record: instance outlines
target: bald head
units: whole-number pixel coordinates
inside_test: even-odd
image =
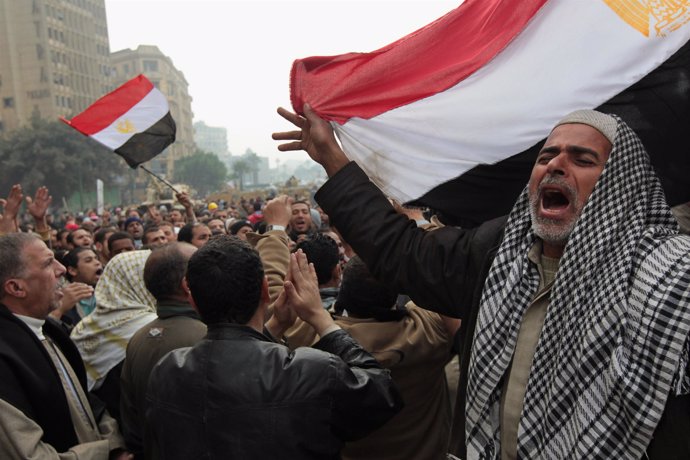
[[[149,257],[146,262],[144,270],[144,281],[147,288],[157,301],[172,300],[180,300],[185,301],[187,297],[182,285],[182,281],[185,275],[187,263],[192,255],[198,248],[188,243],[177,242],[167,244],[154,250]]]

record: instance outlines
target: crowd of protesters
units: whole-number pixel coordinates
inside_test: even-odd
[[[56,382],[66,390],[67,403],[51,416],[63,421],[79,408],[90,407],[84,416],[94,428],[89,431],[75,423],[57,444],[53,425],[43,424],[36,413],[23,408],[26,418],[12,412],[0,424],[33,428],[33,437],[16,440],[10,435],[0,441],[2,458],[61,455],[66,450],[76,458],[97,458],[105,452],[112,458],[188,458],[185,453],[205,448],[186,438],[186,448],[178,447],[153,425],[145,415],[147,384],[155,364],[172,349],[191,346],[203,340],[215,320],[204,317],[203,310],[190,304],[187,263],[200,248],[213,245],[232,251],[256,248],[267,283],[268,300],[260,303],[262,338],[289,340],[283,348],[301,374],[309,375],[320,360],[309,354],[301,357],[300,346],[314,346],[342,357],[338,379],[347,379],[343,372],[353,373],[356,384],[344,383],[335,389],[322,383],[323,374],[308,381],[337,404],[316,401],[314,405],[328,407],[340,430],[324,440],[323,447],[296,447],[291,458],[334,458],[341,454],[346,458],[398,458],[397,448],[406,446],[411,451],[443,459],[449,434],[450,410],[444,367],[451,359],[451,343],[459,322],[448,319],[447,326],[439,315],[416,308],[409,315],[404,307],[391,317],[396,326],[385,334],[399,346],[407,342],[425,350],[407,361],[375,348],[389,344],[369,344],[373,357],[349,337],[366,343],[367,317],[378,317],[381,309],[397,308],[398,296],[380,286],[369,302],[357,302],[355,293],[363,286],[375,286],[375,282],[328,221],[328,217],[307,198],[259,197],[237,203],[209,202],[195,206],[186,193],[177,194],[177,204],[170,208],[158,204],[70,214],[50,214],[50,192],[42,186],[33,196],[25,197],[21,185],[14,185],[3,203],[0,240],[24,237],[24,249],[39,241],[51,253],[55,287],[45,284],[43,290],[59,292],[59,300],[43,308],[39,314],[42,345],[47,337],[63,356],[69,356],[70,373]],[[357,317],[356,308],[361,308],[362,325],[342,323],[344,299],[336,316],[335,300],[350,271],[350,319]],[[432,439],[420,430],[401,444],[400,435],[422,415],[435,427]],[[393,417],[382,437],[390,439],[382,445],[376,437],[365,437],[366,444],[349,442],[349,451],[343,450],[344,442],[360,438]],[[298,283],[290,265],[305,266],[308,259],[313,265],[313,279]],[[285,428],[285,436],[311,438],[313,429],[302,425],[298,430]],[[29,385],[25,398],[42,407],[46,397]],[[246,447],[238,449],[235,458],[265,458]],[[9,295],[3,295],[0,301],[20,322]],[[288,373],[285,380],[297,390],[306,383]],[[3,282],[26,271],[0,270]],[[311,288],[312,304],[295,299]],[[8,394],[0,390],[0,400],[19,406]],[[402,397],[414,395],[415,403],[402,408]],[[391,368],[401,390],[393,386],[390,372],[380,367]],[[47,372],[56,361],[47,359],[42,372]],[[73,401],[69,396],[74,387],[81,387]],[[411,342],[403,337],[411,330],[415,338]],[[243,437],[242,443],[251,446],[253,441]],[[238,285],[235,292],[240,292],[248,286]],[[289,304],[290,315],[281,314]],[[18,327],[17,320],[5,326]],[[270,375],[270,366],[260,371]],[[18,212],[26,201],[25,213]],[[314,320],[325,311],[327,317]],[[210,267],[212,259],[200,267]],[[434,383],[428,386],[430,372]],[[14,256],[25,257],[25,250]],[[289,303],[288,292],[295,292]],[[327,422],[323,429],[333,430]]]
[[[608,417],[607,407],[631,404],[628,397],[664,396],[666,403],[638,402],[645,412],[623,420],[589,420],[592,427],[645,445],[613,446],[586,437],[576,408],[555,412],[534,404],[534,392],[548,387],[548,382],[527,386],[531,366],[552,356],[537,346],[541,333],[552,348],[558,345],[549,335],[547,308],[595,308],[557,282],[561,257],[566,261],[563,278],[586,266],[565,251],[570,232],[588,226],[604,242],[612,237],[595,229],[618,226],[611,216],[601,228],[582,208],[589,195],[572,206],[580,206],[564,240],[552,237],[553,221],[539,219],[540,208],[533,211],[534,228],[526,247],[511,229],[530,214],[523,208],[506,220],[469,230],[449,227],[421,211],[390,204],[335,144],[322,119],[281,112],[301,130],[276,134],[276,139],[297,141],[285,150],[304,148],[332,176],[317,196],[331,216],[307,197],[259,197],[239,203],[219,201],[194,205],[187,193],[177,193],[174,207],[154,204],[51,215],[52,198],[44,186],[28,197],[18,184],[0,202],[0,403],[0,458],[110,459],[171,458],[407,459],[484,458],[556,458],[569,445],[567,458],[586,457],[586,446],[619,459],[642,452],[650,458],[679,458],[690,446],[673,434],[690,426],[688,406],[687,341],[676,341],[676,331],[684,328],[690,275],[683,264],[688,238],[678,236],[677,226],[687,233],[688,204],[674,208],[675,219],[658,195],[649,207],[652,217],[629,217],[636,226],[649,218],[673,245],[663,257],[675,260],[656,287],[663,301],[630,299],[615,279],[611,291],[599,284],[594,306],[610,301],[659,309],[676,326],[649,329],[678,350],[660,356],[652,343],[640,342],[640,348],[661,360],[676,353],[682,357],[665,382],[653,366],[645,371],[651,380],[631,383],[619,393],[573,393],[574,400],[601,397],[592,406]],[[573,188],[555,178],[539,202],[549,216],[568,212],[587,181],[593,189],[607,160],[623,162],[615,153],[620,137],[629,136],[628,154],[645,158],[624,123],[595,112],[573,114],[555,127],[533,171],[556,177],[581,176]],[[493,274],[515,263],[534,264],[533,284],[502,292],[500,283],[519,283],[520,278]],[[581,143],[576,153],[597,164],[596,174],[588,176],[558,156],[568,142]],[[453,411],[446,370],[453,355],[461,357],[458,404]],[[541,413],[561,418],[568,432],[542,437]],[[648,249],[619,237],[605,248],[618,258],[617,246],[629,245],[633,255]],[[505,317],[504,301],[529,306],[522,319]],[[551,361],[537,375],[580,366],[567,355],[568,362]],[[488,356],[501,339],[517,349],[515,356]],[[595,207],[606,201],[601,192],[589,190]],[[480,299],[493,316],[476,317]],[[598,354],[589,364],[594,368],[609,358]],[[640,275],[633,275],[628,289],[635,290]],[[472,359],[485,359],[482,367],[471,367]],[[634,204],[639,197],[622,194],[622,198]],[[489,338],[481,328],[498,327]],[[609,339],[597,336],[603,348]]]

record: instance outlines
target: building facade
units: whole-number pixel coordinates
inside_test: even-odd
[[[121,50],[111,53],[110,58],[115,84],[117,86],[140,74],[144,74],[165,96],[169,103],[171,115],[175,121],[177,128],[176,141],[161,154],[148,163],[148,167],[155,172],[169,179],[173,179],[174,171],[174,162],[178,159],[191,154],[195,151],[193,121],[193,113],[191,107],[192,99],[188,91],[188,83],[182,72],[175,67],[171,59],[160,51],[157,46],[147,45],[140,45],[136,50],[128,49]]]
[[[203,151],[213,153],[222,159],[226,158],[228,154],[227,129],[220,127],[214,127],[206,125],[202,120],[198,122],[194,123],[194,140],[198,148]]]
[[[0,0],[0,136],[28,124],[33,117],[55,120],[62,116],[68,118],[82,111],[96,100],[114,88],[111,68],[109,62],[109,44],[104,0]]]

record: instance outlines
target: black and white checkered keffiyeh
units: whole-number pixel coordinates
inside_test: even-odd
[[[567,244],[550,296],[550,302],[530,373],[518,433],[518,458],[641,458],[662,415],[668,396],[689,393],[688,355],[690,322],[690,237],[677,235],[677,225],[665,201],[662,189],[639,139],[619,118],[615,144],[603,172]],[[531,229],[528,195],[525,188],[510,215],[504,239],[484,287],[470,364],[466,413],[466,434],[468,458],[494,459],[500,456],[499,409],[503,378],[511,362],[522,318],[539,286],[539,273],[526,256],[536,239]]]

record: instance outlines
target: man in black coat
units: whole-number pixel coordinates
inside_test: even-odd
[[[402,402],[388,372],[346,332],[336,325],[321,303],[315,271],[301,251],[292,254],[285,289],[274,305],[273,315],[264,327],[269,301],[268,284],[259,255],[249,244],[234,237],[218,235],[197,251],[188,262],[186,279],[192,303],[208,327],[208,335],[194,346],[173,351],[160,360],[150,375],[147,396],[146,422],[153,428],[153,458],[182,459],[201,457],[212,459],[337,459],[344,442],[362,437],[382,425],[400,410]],[[274,341],[271,336],[281,338],[294,321],[293,311],[313,327],[321,338],[312,348],[300,348],[292,352],[285,346]],[[185,436],[179,436],[177,427],[184,427]]]
[[[462,367],[455,418],[453,451],[469,458],[576,458],[585,456],[611,458],[685,458],[690,457],[690,443],[683,433],[690,429],[690,373],[687,366],[690,340],[690,238],[678,235],[678,226],[668,207],[659,182],[638,136],[619,118],[588,110],[568,114],[551,132],[538,156],[528,184],[508,217],[489,221],[474,229],[445,228],[425,233],[394,211],[382,194],[355,163],[351,163],[336,141],[329,125],[305,105],[305,118],[279,108],[279,113],[301,130],[273,134],[276,140],[292,141],[278,147],[282,150],[304,150],[324,167],[330,178],[315,198],[375,276],[411,297],[419,306],[462,319],[460,355]]]
[[[102,410],[93,410],[87,395],[84,365],[76,348],[60,326],[47,316],[58,307],[62,296],[58,281],[66,269],[55,259],[52,251],[35,235],[18,233],[0,236],[0,376],[0,457],[4,459],[43,458],[57,458],[58,453],[71,452],[76,458],[85,459],[130,458],[122,448],[124,444],[114,421]]]

